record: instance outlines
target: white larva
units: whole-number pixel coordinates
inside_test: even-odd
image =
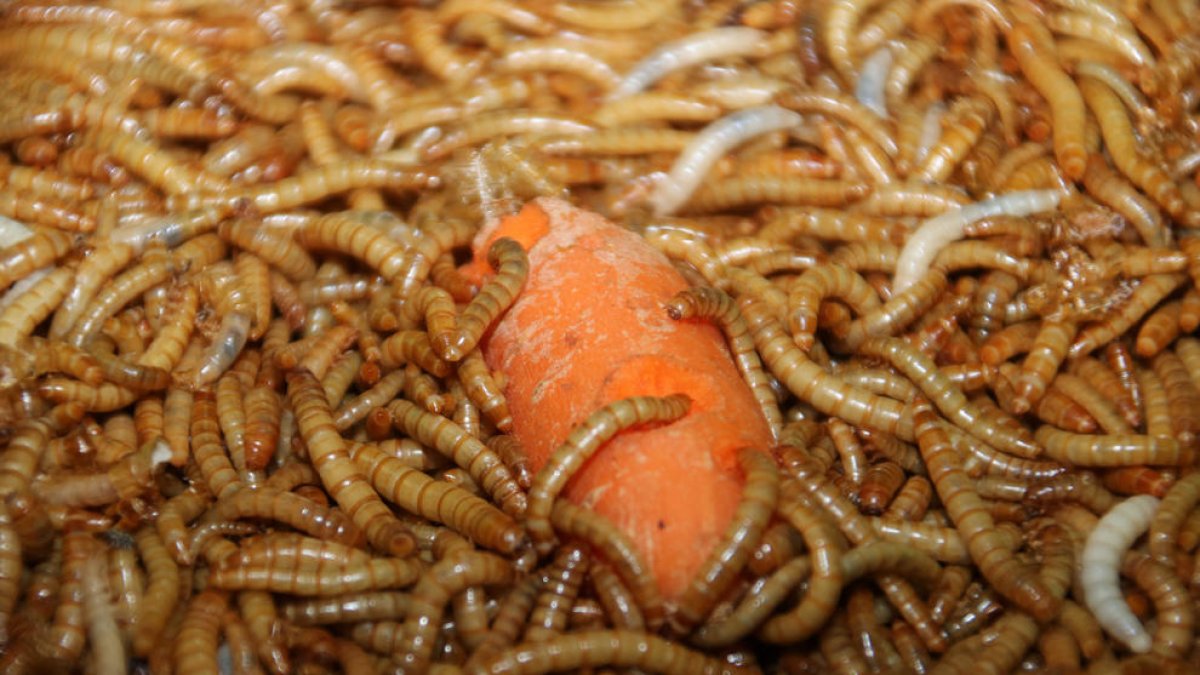
[[[657,184],[649,199],[656,215],[669,215],[686,203],[715,162],[735,147],[750,139],[763,134],[795,127],[803,123],[803,117],[797,113],[775,105],[768,105],[735,112],[713,122],[697,135],[677,157],[668,176]]]
[[[899,256],[893,286],[893,293],[902,292],[920,279],[936,256],[946,245],[963,237],[965,226],[981,219],[1005,215],[1021,217],[1054,209],[1063,197],[1063,193],[1056,190],[1027,190],[1013,192],[967,205],[957,210],[944,213],[926,220],[910,235]]]
[[[670,73],[701,63],[717,59],[756,54],[767,42],[767,34],[759,30],[746,27],[724,27],[693,34],[665,45],[636,64],[609,94],[608,100],[616,100],[640,92]]]
[[[887,119],[889,115],[886,104],[885,87],[887,76],[893,64],[894,56],[890,45],[884,45],[869,56],[862,64],[855,90],[856,99],[863,105],[882,118]]]
[[[1089,534],[1081,558],[1081,578],[1087,606],[1105,631],[1137,653],[1146,653],[1151,649],[1152,639],[1125,601],[1120,591],[1118,570],[1123,556],[1137,538],[1147,530],[1160,502],[1157,498],[1145,494],[1128,499],[1109,510]]]

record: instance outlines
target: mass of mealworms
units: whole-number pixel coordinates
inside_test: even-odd
[[[403,2],[150,0],[0,0],[0,673],[206,674],[658,672],[665,673],[1200,673],[1200,166],[1200,2],[1192,0],[462,0]]]

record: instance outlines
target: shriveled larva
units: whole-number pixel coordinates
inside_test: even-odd
[[[771,515],[775,509],[778,496],[779,475],[773,459],[753,449],[744,449],[738,453],[739,464],[746,476],[742,499],[720,545],[714,549],[680,598],[670,621],[672,629],[681,634],[687,633],[707,615],[747,562]]]
[[[1125,421],[1131,427],[1136,427],[1141,425],[1140,390],[1137,400],[1131,398],[1129,390],[1122,386],[1120,378],[1103,363],[1090,356],[1073,360],[1069,367],[1071,374],[1078,376],[1106,400],[1114,403]]]
[[[500,238],[488,248],[488,262],[498,273],[488,280],[464,310],[458,321],[458,328],[449,344],[445,345],[441,350],[451,362],[460,359],[473,349],[485,331],[515,300],[525,282],[529,269],[528,257],[519,243],[507,238]]]
[[[1120,592],[1118,584],[1118,567],[1122,556],[1134,541],[1150,524],[1159,504],[1159,499],[1144,495],[1131,498],[1117,505],[1104,516],[1088,536],[1082,555],[1082,582],[1087,606],[1100,624],[1113,637],[1119,640],[1136,653],[1145,653],[1151,649],[1151,638],[1131,611]]]
[[[871,465],[867,470],[859,489],[859,499],[863,512],[869,515],[882,515],[887,508],[904,484],[906,477],[903,469],[893,461],[882,461]]]
[[[331,495],[343,508],[376,548],[392,555],[405,555],[413,549],[415,543],[412,537],[390,512],[346,453],[345,444],[334,425],[331,411],[318,381],[311,373],[301,371],[288,375],[288,398],[301,433],[308,448],[309,457]]]
[[[955,457],[948,439],[940,428],[928,404],[919,402],[914,409],[914,423],[919,430],[918,440],[937,492],[946,504],[948,511],[963,535],[973,560],[997,590],[1027,611],[1039,616],[1052,616],[1057,613],[1059,600],[1051,595],[1040,579],[1033,576],[1016,561],[1011,552],[999,539],[991,519]]]
[[[682,394],[665,397],[635,397],[614,402],[594,412],[582,424],[575,427],[534,478],[529,495],[529,504],[525,515],[527,528],[531,538],[540,551],[548,551],[554,539],[550,518],[555,500],[570,478],[599,447],[625,429],[642,424],[669,423],[685,415],[691,404],[690,399]]]
[[[526,511],[526,498],[509,471],[492,450],[464,430],[461,426],[442,417],[426,411],[407,401],[397,400],[387,406],[396,427],[427,447],[433,448],[470,473],[471,477],[510,515],[518,515]]]

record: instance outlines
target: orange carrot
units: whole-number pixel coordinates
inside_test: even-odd
[[[694,401],[687,416],[669,425],[622,433],[599,450],[570,482],[562,495],[605,516],[639,545],[667,600],[680,595],[728,526],[741,494],[743,479],[737,461],[738,448],[769,448],[771,434],[749,387],[742,380],[717,328],[702,323],[671,321],[664,305],[687,284],[665,258],[636,235],[595,215],[554,199],[541,199],[483,229],[475,243],[475,258],[463,271],[478,280],[491,272],[485,258],[490,243],[501,236],[515,239],[529,252],[530,274],[519,298],[485,338],[484,349],[488,366],[505,373],[515,435],[526,446],[532,468],[539,469],[573,427],[602,405],[631,396],[686,394]]]

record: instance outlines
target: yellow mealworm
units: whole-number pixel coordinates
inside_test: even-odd
[[[350,447],[350,456],[371,482],[390,501],[415,514],[445,523],[484,546],[504,552],[512,552],[520,542],[521,536],[514,522],[506,515],[461,489],[443,482],[434,480],[417,470],[409,467],[368,444],[357,444]]]
[[[526,497],[513,478],[511,473],[493,451],[464,430],[462,426],[419,408],[408,401],[398,400],[387,406],[396,427],[427,447],[434,448],[462,468],[468,471],[474,481],[479,485],[510,515],[518,515],[526,511]]]
[[[511,563],[487,553],[464,553],[444,558],[423,574],[412,592],[408,617],[405,622],[405,638],[392,655],[404,672],[420,672],[426,667],[434,647],[433,643],[447,602],[457,593],[474,586],[510,583],[514,575]]]
[[[308,448],[309,457],[320,475],[323,484],[375,547],[392,555],[405,555],[415,546],[412,537],[390,512],[349,457],[344,442],[334,425],[331,411],[318,381],[311,373],[301,371],[288,375],[288,399],[295,414],[296,422]]]
[[[663,398],[651,397],[635,397],[614,402],[592,413],[585,422],[574,429],[535,476],[530,491],[528,508],[526,512],[526,525],[531,538],[539,549],[547,550],[554,538],[550,522],[550,515],[556,498],[575,471],[606,442],[625,429],[637,425],[653,423],[669,423],[685,415],[690,406],[691,400],[682,394]]]
[[[567,625],[568,613],[577,598],[590,564],[589,556],[581,547],[569,545],[561,549],[545,572],[542,586],[530,615],[524,637],[527,642],[540,642],[550,639],[563,632]]]
[[[227,558],[211,573],[210,582],[214,587],[229,590],[261,590],[299,595],[328,595],[400,587],[412,584],[420,574],[421,564],[413,560],[397,558],[374,558],[361,551],[331,542],[325,542],[298,535],[266,537],[242,546],[240,552]]]
[[[523,248],[516,242],[507,238],[501,238],[492,244],[488,251],[488,263],[497,271],[496,275],[487,281],[467,306],[458,320],[458,326],[452,340],[442,350],[449,360],[455,361],[463,357],[475,347],[485,331],[515,300],[525,282],[529,269],[528,258]]]
[[[746,477],[742,500],[726,533],[724,541],[710,555],[678,602],[676,611],[671,618],[672,629],[680,633],[685,633],[702,620],[747,562],[770,517],[776,506],[779,476],[772,458],[750,449],[739,452],[738,459]]]
[[[929,405],[918,403],[914,411],[914,423],[919,429],[918,440],[935,486],[957,526],[962,531],[972,558],[997,589],[1022,607],[1040,616],[1051,616],[1057,612],[1058,600],[1052,596],[1041,581],[1030,576],[1011,555],[994,531],[990,516],[984,511],[978,496],[969,485],[966,476],[957,464],[947,438],[937,425]]]

